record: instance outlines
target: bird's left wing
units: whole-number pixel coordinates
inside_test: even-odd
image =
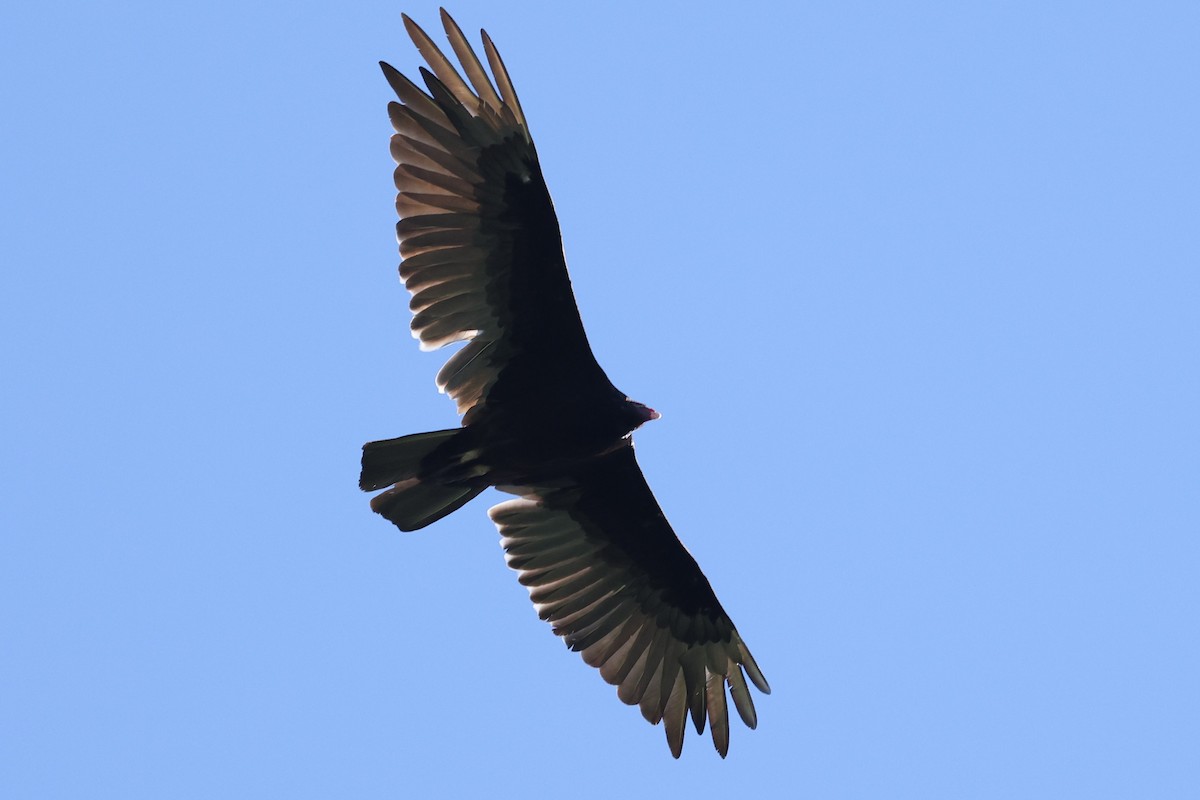
[[[445,364],[437,376],[437,386],[455,400],[465,424],[497,394],[508,399],[556,392],[567,397],[613,391],[588,345],[567,273],[559,226],[524,115],[508,74],[490,38],[483,34],[485,54],[495,80],[495,86],[454,20],[443,10],[441,16],[447,37],[462,66],[462,75],[416,22],[404,16],[406,29],[431,69],[421,69],[427,93],[386,63],[380,65],[400,101],[389,104],[389,115],[396,132],[391,141],[399,216],[400,275],[411,294],[412,330],[425,351],[455,342],[467,341]]]
[[[680,756],[688,712],[700,734],[707,718],[715,747],[724,758],[728,749],[729,724],[726,687],[743,722],[754,729],[756,715],[745,676],[762,692],[770,693],[768,684],[698,565],[674,534],[637,465],[630,439],[622,447],[570,472],[552,486],[501,486],[501,490],[522,496],[493,507],[489,514],[500,530],[508,564],[519,573],[519,581],[527,587],[540,617],[611,684],[616,685],[622,702],[639,705],[644,717],[654,725],[662,720],[673,756]]]

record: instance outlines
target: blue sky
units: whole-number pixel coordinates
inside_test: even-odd
[[[27,4],[5,11],[0,33],[2,203],[0,605],[0,795],[26,798],[518,796],[662,796],[665,792],[835,798],[1191,797],[1200,785],[1200,358],[1200,57],[1196,3],[601,3],[460,3],[449,8],[466,31],[492,33],[520,91],[561,221],[572,278],[594,350],[618,387],[664,414],[637,434],[639,459],[670,520],[701,564],[772,684],[754,733],[735,726],[727,762],[693,732],[675,763],[662,737],[549,632],[504,564],[485,496],[427,531],[403,536],[370,511],[356,484],[362,442],[455,424],[454,407],[432,387],[442,357],[417,351],[396,270],[386,85],[374,62],[417,69],[399,12],[437,31],[437,8],[381,2],[133,4]]]

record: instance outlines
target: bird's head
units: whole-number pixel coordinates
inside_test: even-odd
[[[657,411],[641,403],[626,398],[626,404],[634,420],[634,428],[639,427],[646,422],[659,419],[661,416]]]

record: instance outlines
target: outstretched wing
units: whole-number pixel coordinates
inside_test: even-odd
[[[504,486],[499,489],[523,496],[494,506],[489,514],[499,528],[507,560],[529,592],[540,617],[611,684],[616,685],[622,702],[639,705],[644,717],[654,725],[662,721],[673,756],[680,756],[688,711],[699,734],[708,720],[715,747],[724,758],[728,750],[729,722],[726,687],[741,718],[750,729],[756,727],[756,715],[745,677],[766,694],[770,687],[697,564],[676,537],[644,479],[628,439],[623,446],[564,477],[556,486]]]
[[[456,401],[459,412],[468,415],[503,382],[506,395],[531,396],[549,382],[558,392],[587,391],[607,384],[586,340],[566,270],[559,228],[524,115],[504,66],[486,31],[482,34],[485,53],[496,81],[495,88],[458,26],[443,9],[441,16],[448,37],[467,77],[466,81],[421,28],[405,15],[406,29],[433,72],[421,68],[428,94],[387,64],[380,64],[401,102],[389,104],[389,115],[396,131],[391,141],[399,215],[400,275],[412,295],[412,331],[425,351],[466,339],[467,345],[453,354],[437,375],[437,386]]]

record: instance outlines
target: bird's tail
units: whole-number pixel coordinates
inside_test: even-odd
[[[436,450],[462,431],[458,428],[411,435],[394,439],[371,442],[363,446],[362,467],[359,485],[365,491],[372,491],[392,485],[390,489],[372,499],[370,507],[404,531],[413,531],[424,527],[456,510],[480,493],[484,487],[440,483],[422,475],[422,462]],[[430,471],[426,464],[425,475]]]

